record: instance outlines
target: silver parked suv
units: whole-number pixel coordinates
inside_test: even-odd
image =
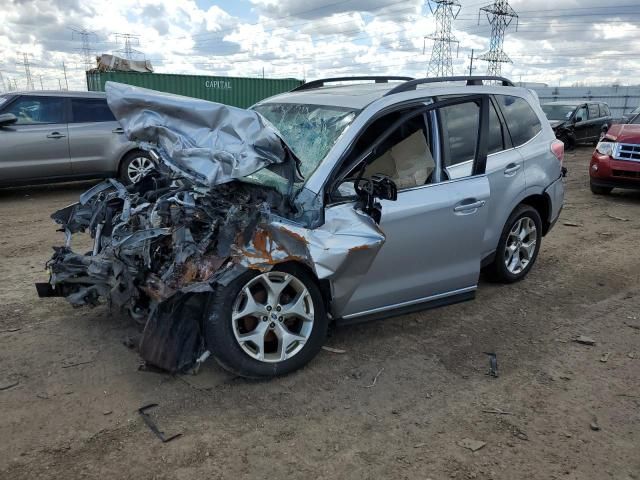
[[[263,101],[248,110],[107,82],[108,104],[128,136],[155,146],[151,153],[158,161],[158,171],[127,188],[111,179],[81,195],[80,202],[54,213],[52,218],[66,230],[67,245],[54,248],[49,282],[37,285],[40,296],[64,296],[74,305],[98,305],[102,298],[126,310],[145,327],[139,353],[149,363],[173,372],[194,366],[211,354],[222,366],[241,376],[265,377],[288,373],[310,361],[323,345],[329,322],[348,323],[468,300],[475,295],[481,270],[500,282],[515,282],[525,277],[535,263],[543,238],[558,219],[563,203],[563,143],[556,139],[534,93],[500,77],[455,77],[415,80],[397,77],[358,77],[315,81]],[[93,252],[83,255],[71,250],[72,233],[88,230],[95,240]]]
[[[104,93],[96,92],[68,92],[46,91],[40,92],[28,91],[0,95],[0,187],[117,176],[125,185],[134,182],[153,167],[147,152],[138,148],[137,144],[126,139],[121,128],[107,105]]]

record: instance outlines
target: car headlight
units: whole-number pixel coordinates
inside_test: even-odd
[[[597,152],[603,155],[613,156],[617,143],[615,142],[606,141],[602,141],[597,143],[596,150]]]

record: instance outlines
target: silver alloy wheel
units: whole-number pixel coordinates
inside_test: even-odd
[[[314,309],[312,297],[303,282],[293,275],[285,272],[271,271],[260,275],[252,279],[242,288],[233,305],[231,318],[234,335],[244,352],[256,360],[269,363],[285,361],[301,351],[311,334],[314,322]]]
[[[147,174],[151,172],[154,168],[152,161],[148,158],[140,156],[132,159],[127,168],[127,174],[129,179],[131,183],[136,183]]]
[[[537,238],[537,231],[535,223],[531,218],[526,216],[519,219],[513,226],[510,231],[506,242],[504,254],[504,259],[507,270],[513,274],[518,274],[522,272],[531,261],[536,248]]]

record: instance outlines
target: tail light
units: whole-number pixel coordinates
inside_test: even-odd
[[[552,141],[550,147],[551,151],[558,160],[562,166],[564,155],[564,143],[557,139],[553,141]]]

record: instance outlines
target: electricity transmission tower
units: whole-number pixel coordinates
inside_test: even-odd
[[[117,43],[120,38],[124,41],[124,47],[115,51],[116,52],[122,52],[125,58],[129,59],[133,59],[134,55],[140,55],[145,56],[142,52],[133,48],[133,46],[140,46],[139,35],[137,35],[126,33],[127,34],[115,33]]]
[[[34,90],[34,85],[33,80],[30,69],[29,54],[25,52],[19,52],[23,57],[23,61],[16,64],[23,66],[25,70],[27,90]]]
[[[452,55],[452,43],[459,43],[451,31],[452,22],[458,15],[461,7],[458,0],[429,0],[428,5],[435,18],[436,28],[434,33],[425,37],[434,41],[432,49],[431,56],[427,70],[427,77],[440,77],[453,75]]]
[[[0,72],[0,85],[2,85],[2,91],[5,92],[9,91],[7,88],[2,72]]]
[[[518,16],[511,6],[509,5],[508,0],[495,0],[493,4],[480,8],[478,16],[478,25],[480,22],[480,13],[484,11],[491,26],[490,50],[476,58],[488,62],[488,67],[487,74],[497,76],[501,75],[501,68],[503,63],[512,63],[511,59],[507,56],[503,49],[505,31],[510,25],[515,18],[517,31]]]
[[[94,61],[92,57],[91,38],[93,37],[97,38],[97,35],[95,33],[84,28],[76,27],[69,27],[72,31],[72,39],[79,38],[81,41],[81,48],[79,49],[81,53],[83,58],[83,62],[85,66],[85,70],[90,70],[94,65]]]

